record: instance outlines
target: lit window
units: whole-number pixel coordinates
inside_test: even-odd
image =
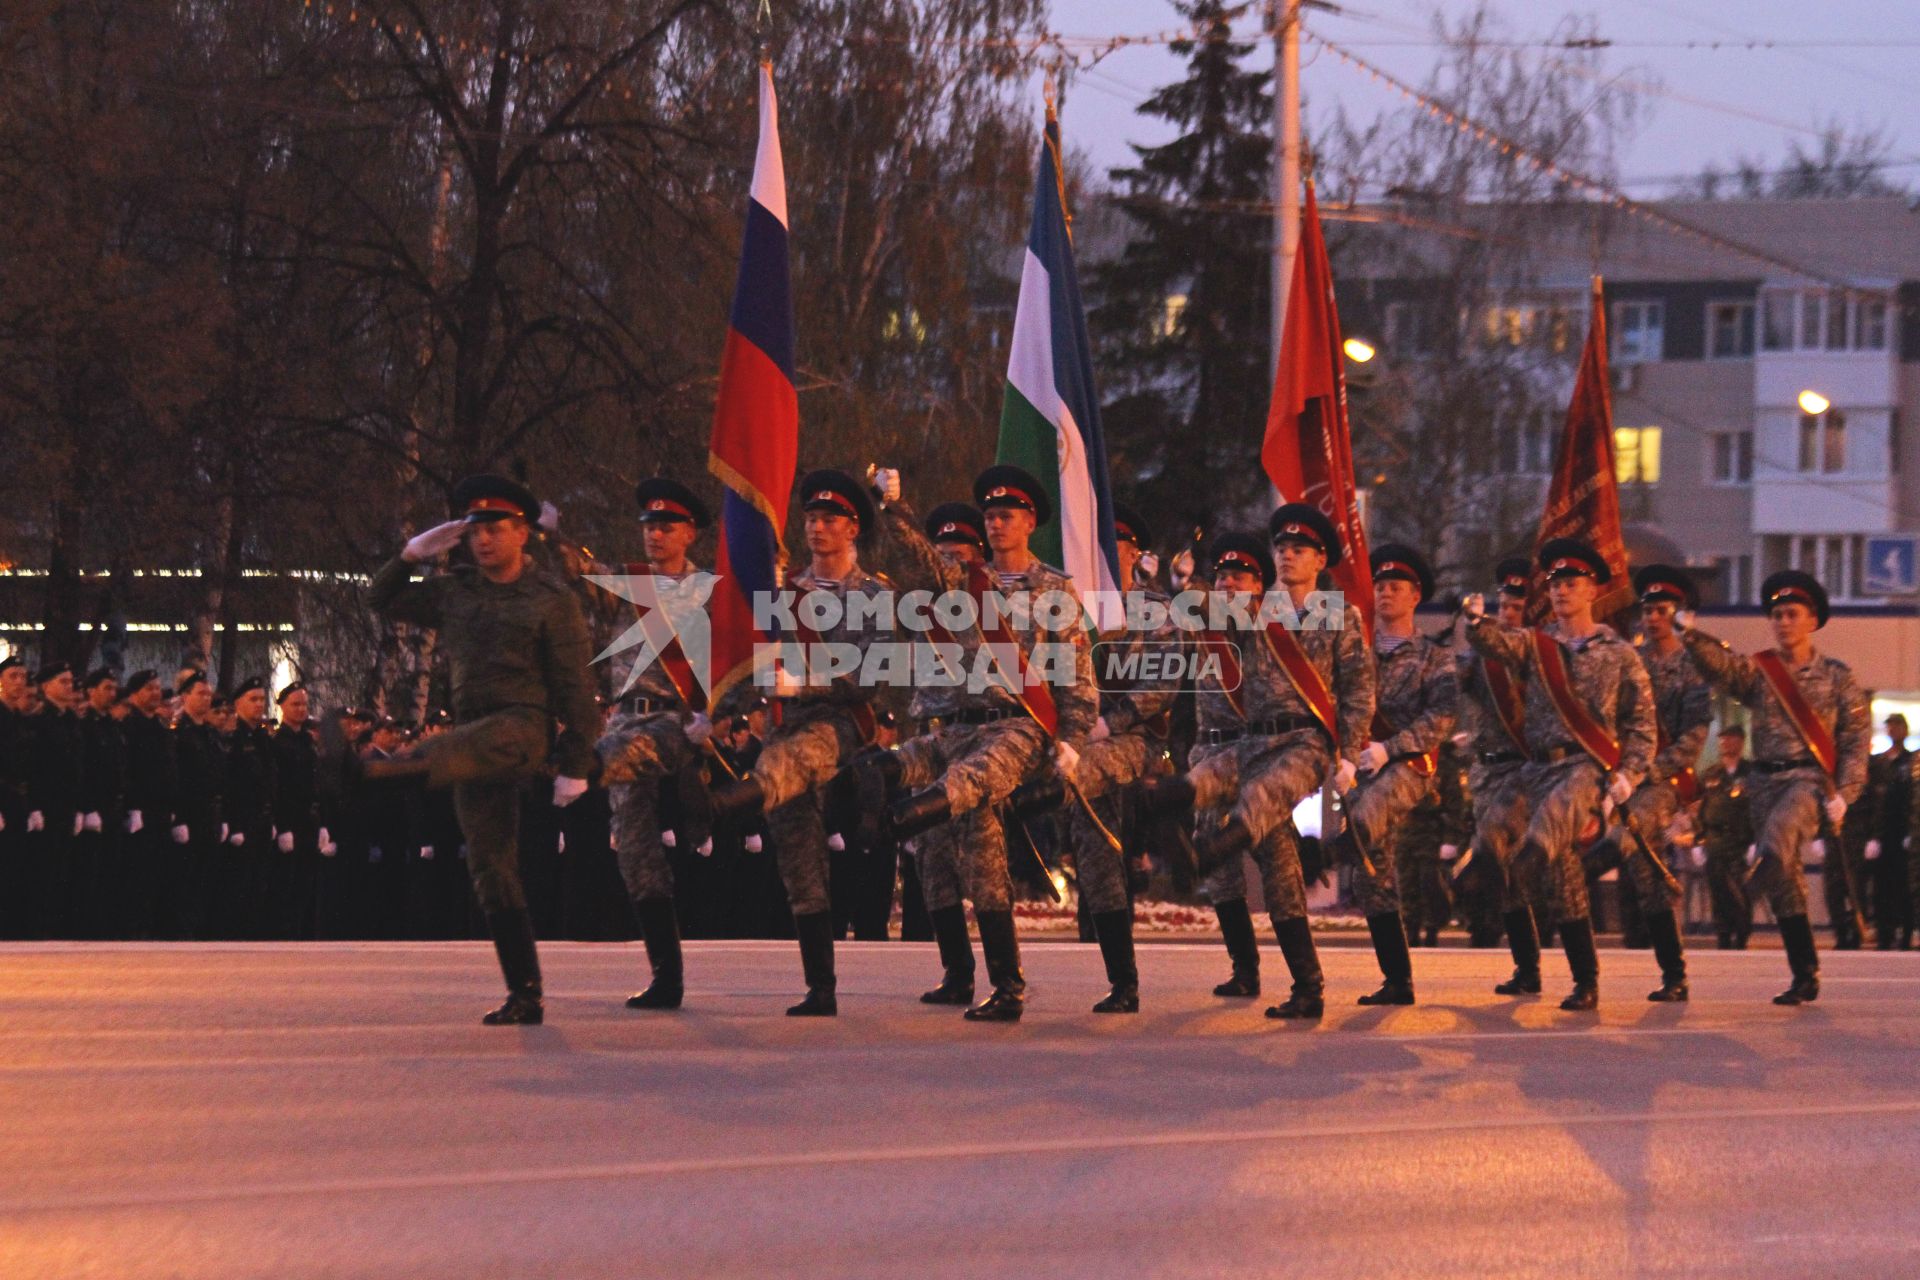
[[[1170,294],[1165,298],[1163,315],[1157,331],[1162,338],[1172,338],[1178,330],[1188,302],[1188,296],[1184,294]]]
[[[1614,435],[1616,462],[1616,478],[1620,484],[1658,484],[1660,476],[1661,427],[1643,427],[1638,428],[1615,428]]]

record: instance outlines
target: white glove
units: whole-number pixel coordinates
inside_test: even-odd
[[[1679,631],[1683,632],[1693,629],[1696,621],[1695,611],[1688,609],[1681,609],[1676,611],[1673,621],[1675,628]]]
[[[566,838],[563,831],[557,835],[556,853],[563,854],[566,852]]]
[[[428,845],[422,845],[419,850],[420,859],[429,861],[434,859],[435,855],[435,851],[434,846]]]
[[[1747,848],[1744,857],[1745,865],[1750,868],[1756,865],[1758,861],[1757,845],[1750,844]]]
[[[1088,736],[1089,743],[1106,740],[1110,736],[1111,732],[1108,722],[1104,716],[1098,716],[1096,721]]]
[[[1607,785],[1607,795],[1616,807],[1625,804],[1634,793],[1635,787],[1632,781],[1619,773],[1614,773],[1609,778]]]
[[[561,775],[554,778],[552,801],[555,807],[564,808],[583,796],[589,788],[585,779]]]
[[[72,831],[72,835],[76,837],[81,834],[84,828],[84,815],[77,812],[73,816]]]
[[[1063,778],[1070,782],[1074,780],[1079,762],[1079,753],[1066,741],[1058,741],[1055,745],[1055,758],[1056,768]]]
[[[1864,850],[1864,857],[1866,861],[1876,861],[1880,858],[1882,851],[1881,842],[1877,839],[1871,839],[1866,842]]]
[[[713,727],[711,720],[705,713],[697,712],[688,720],[683,729],[686,737],[696,747],[705,747],[712,735]]]
[[[675,831],[669,828],[661,831],[660,842],[663,847],[669,849],[677,848],[677,835]]]
[[[244,847],[245,841],[245,834],[242,832],[233,832],[228,838],[228,842],[231,847],[238,848]]]
[[[43,811],[36,810],[29,813],[26,822],[26,831],[31,832],[43,831],[45,826]]]
[[[336,856],[338,851],[338,845],[329,843],[319,846],[318,851],[321,856],[330,858]]]
[[[5,825],[4,816],[0,814],[0,832],[5,831]]]
[[[191,837],[190,828],[185,824],[176,824],[171,828],[170,835],[174,844],[188,844]]]
[[[295,842],[294,832],[286,831],[278,834],[275,840],[276,846],[280,852],[286,853],[294,852]]]
[[[1837,830],[1841,825],[1848,808],[1847,802],[1836,792],[1826,799],[1823,806],[1825,814],[1830,824]]]
[[[407,542],[400,557],[408,563],[420,563],[432,560],[443,554],[459,543],[467,527],[464,518],[443,523],[416,535]]]
[[[1357,767],[1358,771],[1371,775],[1378,772],[1388,762],[1389,754],[1385,746],[1378,742],[1369,742],[1361,754]]]
[[[1815,865],[1824,865],[1827,849],[1823,838],[1814,838],[1808,842],[1807,855],[1805,861]]]
[[[334,844],[327,827],[322,826],[317,829],[317,843],[325,853],[327,847]]]
[[[103,830],[103,823],[101,814],[97,811],[85,813],[82,825],[84,830],[97,833]]]
[[[1707,864],[1707,855],[1703,846],[1695,845],[1690,849],[1690,861],[1695,868],[1704,868]]]
[[[901,494],[900,470],[876,466],[872,469],[869,477],[871,486],[883,506],[900,500]]]
[[[128,834],[136,834],[144,828],[144,816],[142,811],[135,809],[128,812],[126,819],[125,829]]]
[[[699,856],[706,858],[711,857],[713,850],[713,841],[711,837],[708,837],[697,847],[696,852]]]
[[[1441,861],[1450,862],[1456,859],[1459,853],[1458,844],[1444,843],[1439,846],[1438,855]]]
[[[1333,787],[1336,793],[1345,794],[1353,788],[1357,780],[1357,771],[1353,762],[1343,759],[1336,766],[1333,776]]]
[[[1485,615],[1485,597],[1481,594],[1474,593],[1463,596],[1461,603],[1462,614],[1469,622],[1478,620]]]
[[[763,848],[763,837],[756,833],[747,835],[743,841],[743,847],[746,852],[753,853],[760,853]],[[844,850],[844,841],[837,833],[828,837],[828,847],[835,852]]]
[[[227,842],[230,828],[228,824],[222,822],[219,832],[219,841],[223,843]]]

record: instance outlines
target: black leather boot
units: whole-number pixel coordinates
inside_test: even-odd
[[[971,1021],[1014,1022],[1019,1020],[1024,1010],[1025,985],[1021,968],[1012,910],[984,911],[976,908],[975,915],[981,938],[982,951],[989,980],[993,987],[992,994],[982,1004],[968,1009],[963,1017]]]
[[[1232,977],[1214,988],[1213,994],[1227,998],[1256,998],[1261,992],[1259,955],[1249,909],[1244,899],[1234,899],[1213,905],[1222,935],[1232,963]]]
[[[795,930],[800,950],[807,993],[803,1001],[785,1010],[789,1017],[837,1016],[836,980],[834,966],[832,915],[829,911],[794,916]]]
[[[1324,1015],[1324,978],[1308,920],[1304,916],[1284,919],[1275,916],[1270,919],[1292,979],[1291,992],[1287,1000],[1266,1010],[1266,1017],[1289,1020],[1316,1020]]]
[[[930,1005],[967,1006],[973,1003],[975,964],[969,940],[964,906],[955,905],[928,912],[943,967],[943,978],[939,986],[922,994],[919,1001]]]
[[[681,1007],[684,991],[682,955],[674,899],[657,897],[635,901],[634,905],[651,969],[652,980],[647,988],[626,1000],[626,1008],[676,1010]]]
[[[1192,808],[1196,797],[1194,785],[1185,774],[1150,777],[1139,785],[1139,794],[1143,807],[1149,814],[1175,814]]]
[[[508,990],[507,1001],[483,1017],[484,1025],[540,1025],[543,1020],[543,990],[530,914],[525,908],[490,912],[487,918],[490,933]]]
[[[711,803],[708,816],[711,822],[757,815],[764,811],[765,792],[757,778],[749,777],[715,783],[710,788]]]
[[[1574,981],[1574,989],[1561,1003],[1561,1009],[1568,1011],[1592,1011],[1598,1008],[1598,960],[1590,918],[1576,921],[1563,921],[1560,926],[1563,946]]]
[[[896,800],[891,806],[889,812],[889,833],[894,840],[902,841],[947,822],[951,817],[951,808],[944,787],[936,786]]]
[[[1653,949],[1660,966],[1662,978],[1661,986],[1648,995],[1649,1001],[1659,1003],[1684,1003],[1690,999],[1683,945],[1675,915],[1671,910],[1647,915],[1646,920]]]
[[[1356,1003],[1365,1006],[1402,1006],[1415,1004],[1410,953],[1403,920],[1397,912],[1369,915],[1367,922],[1384,981],[1376,992],[1360,997]]]
[[[1253,847],[1254,842],[1246,823],[1236,815],[1230,815],[1220,824],[1201,831],[1195,842],[1199,873],[1203,876],[1243,855]]]
[[[1806,915],[1780,916],[1778,925],[1793,977],[1791,986],[1772,1000],[1777,1005],[1794,1006],[1814,1002],[1819,994],[1817,950],[1810,921]]]
[[[1131,909],[1122,908],[1114,911],[1095,913],[1093,922],[1111,990],[1108,995],[1093,1006],[1094,1013],[1136,1013],[1139,1009],[1138,976],[1132,929]]]
[[[1540,967],[1541,945],[1531,908],[1523,904],[1503,916],[1510,952],[1516,966],[1511,978],[1495,987],[1496,994],[1511,996],[1541,994],[1542,980]]]

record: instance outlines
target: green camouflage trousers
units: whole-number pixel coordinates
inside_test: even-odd
[[[1630,824],[1651,849],[1665,858],[1667,845],[1666,832],[1681,808],[1679,793],[1669,782],[1657,781],[1641,785],[1629,799],[1617,817]],[[1623,859],[1623,874],[1628,876],[1642,911],[1649,914],[1679,913],[1684,892],[1671,891],[1626,831],[1619,832]]]
[[[602,781],[609,787],[611,806],[611,832],[618,863],[629,897],[636,901],[673,896],[673,886],[668,859],[660,838],[659,801],[661,781],[693,761],[697,750],[686,737],[678,714],[657,712],[641,715],[621,714],[614,717],[595,749],[603,763]]]
[[[1434,794],[1433,778],[1405,761],[1390,761],[1370,778],[1362,780],[1347,799],[1346,813],[1361,846],[1373,865],[1370,872],[1362,858],[1355,856],[1352,871],[1352,887],[1357,907],[1368,916],[1400,913],[1400,896],[1394,847],[1400,825],[1421,801]]]
[[[1008,863],[1007,834],[997,806],[1047,761],[1049,739],[1036,723],[1024,717],[1006,719],[983,725],[949,724],[903,743],[898,753],[902,763],[902,784],[911,791],[942,784],[951,808],[951,846],[964,875],[967,893],[976,910],[1004,911],[1012,909],[1012,886]]]
[[[1469,775],[1474,821],[1473,848],[1475,857],[1490,857],[1498,867],[1502,886],[1501,913],[1512,912],[1525,902],[1539,912],[1547,901],[1533,891],[1538,887],[1513,874],[1514,856],[1525,834],[1530,812],[1528,797],[1520,785],[1524,764],[1516,761],[1489,765],[1475,762]]]
[[[1763,864],[1755,878],[1765,881],[1768,900],[1775,918],[1808,914],[1808,894],[1803,859],[1808,843],[1819,834],[1826,791],[1825,775],[1815,767],[1772,774],[1756,773],[1747,784],[1757,848]],[[1828,858],[1844,856],[1843,851],[1830,847]]]
[[[1580,839],[1595,820],[1603,793],[1603,771],[1589,758],[1583,755],[1545,763],[1528,762],[1520,767],[1519,789],[1526,797],[1529,810],[1525,838],[1513,867],[1513,877],[1527,883],[1526,891],[1533,902],[1546,904],[1556,921],[1578,921],[1590,918],[1590,905]]]
[[[452,789],[455,811],[467,849],[467,865],[479,907],[488,912],[525,908],[526,900],[517,864],[522,784],[539,773],[549,754],[550,734],[548,713],[537,708],[511,707],[462,724],[426,742],[424,748],[429,767],[428,786]]]
[[[1256,836],[1251,855],[1260,874],[1267,913],[1278,919],[1302,918],[1306,913],[1306,891],[1292,814],[1299,800],[1317,790],[1325,776],[1330,755],[1323,739],[1316,735],[1241,740],[1222,744],[1198,745],[1192,750],[1189,776],[1195,781],[1197,811],[1202,828],[1223,823],[1230,813],[1238,812]],[[1212,905],[1247,897],[1244,858],[1235,858],[1206,874],[1200,893]],[[1262,811],[1258,827],[1245,813],[1251,796],[1265,797],[1254,804]]]
[[[841,769],[863,745],[862,734],[849,713],[836,709],[821,709],[800,720],[796,716],[773,731],[752,772],[762,789],[769,833],[775,844],[777,865],[794,915],[815,914],[830,911],[829,853],[824,818],[824,791]]]
[[[1142,733],[1128,732],[1090,743],[1080,754],[1075,784],[1108,831],[1118,836],[1121,830],[1121,800],[1124,789],[1145,777],[1158,748]],[[1065,809],[1076,868],[1079,893],[1091,912],[1099,914],[1128,908],[1126,858],[1094,824],[1081,804],[1069,795]]]

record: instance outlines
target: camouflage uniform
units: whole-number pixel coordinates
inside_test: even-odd
[[[1472,836],[1471,807],[1467,789],[1467,766],[1449,741],[1441,750],[1431,792],[1410,810],[1391,840],[1399,880],[1402,918],[1410,936],[1423,928],[1430,934],[1449,925],[1453,914],[1453,899],[1448,864],[1440,858],[1440,846],[1450,844],[1463,852]]]
[[[1624,806],[1621,816],[1656,853],[1665,849],[1667,830],[1684,805],[1675,780],[1692,771],[1706,742],[1713,716],[1710,688],[1683,646],[1663,656],[1644,643],[1637,649],[1652,685],[1660,742],[1650,773]],[[1623,843],[1624,871],[1629,877],[1641,909],[1648,914],[1679,911],[1682,892],[1671,889],[1638,849]]]
[[[1377,636],[1374,647],[1376,712],[1370,732],[1388,752],[1388,762],[1370,777],[1363,778],[1346,801],[1347,819],[1371,867],[1356,859],[1352,883],[1356,902],[1365,916],[1399,914],[1401,907],[1392,839],[1406,816],[1434,793],[1433,758],[1452,731],[1457,711],[1457,687],[1450,656],[1442,646],[1421,634],[1397,642],[1394,637]]]
[[[530,561],[513,583],[494,583],[469,566],[413,582],[414,565],[396,557],[374,575],[369,594],[372,607],[392,619],[439,630],[450,667],[455,727],[425,742],[429,786],[452,787],[476,898],[486,912],[524,910],[526,901],[517,866],[521,784],[541,771],[551,752],[559,773],[586,778],[593,758],[589,734],[600,720],[588,671],[593,649],[577,599],[562,581]]]
[[[1538,863],[1516,867],[1517,874],[1538,879],[1543,899],[1551,903],[1560,921],[1586,921],[1590,914],[1586,878],[1576,845],[1589,821],[1600,810],[1606,782],[1600,765],[1578,744],[1550,699],[1535,662],[1529,633],[1482,616],[1468,627],[1469,641],[1484,655],[1527,670],[1525,730],[1530,761],[1521,767],[1517,786],[1526,795],[1530,811],[1521,852],[1525,861]],[[1572,689],[1598,723],[1621,746],[1617,773],[1634,781],[1645,777],[1652,764],[1656,742],[1655,713],[1650,679],[1631,646],[1604,624],[1580,640],[1568,640],[1557,620],[1543,628],[1562,648]]]
[[[1121,831],[1122,792],[1145,777],[1161,753],[1165,719],[1177,690],[1165,680],[1125,682],[1120,674],[1137,669],[1128,665],[1147,654],[1177,654],[1178,638],[1165,596],[1141,589],[1136,596],[1159,607],[1156,627],[1102,633],[1094,651],[1100,670],[1099,714],[1107,723],[1108,736],[1083,748],[1076,773],[1077,788],[1110,833]],[[1078,802],[1068,802],[1068,827],[1076,864],[1079,892],[1093,913],[1124,910],[1129,906],[1124,851],[1115,849]]]
[[[1752,929],[1752,904],[1747,890],[1745,855],[1754,838],[1747,792],[1752,773],[1744,760],[1731,774],[1717,762],[1699,775],[1701,798],[1697,822],[1706,862],[1706,873],[1716,930],[1722,948],[1744,948]]]
[[[1733,653],[1725,643],[1695,628],[1684,634],[1687,648],[1713,685],[1741,702],[1749,709],[1753,775],[1746,787],[1760,856],[1775,865],[1767,895],[1775,916],[1805,916],[1808,909],[1803,857],[1806,844],[1819,833],[1823,823],[1822,805],[1831,784],[1851,804],[1864,791],[1871,730],[1866,696],[1845,664],[1816,652],[1802,668],[1790,669],[1803,696],[1823,723],[1831,726],[1837,753],[1835,778],[1830,779],[1813,759],[1805,741],[1751,659]]]
[[[1520,783],[1525,762],[1525,743],[1513,741],[1496,708],[1484,665],[1489,659],[1470,649],[1456,655],[1456,676],[1460,693],[1458,723],[1467,740],[1470,763],[1468,782],[1472,805],[1472,857],[1492,859],[1500,871],[1502,914],[1509,914],[1528,904],[1539,910],[1547,901],[1531,891],[1538,886],[1532,878],[1513,874],[1513,858],[1524,836],[1530,815],[1530,802]],[[1524,673],[1509,667],[1512,680],[1524,688]]]
[[[685,735],[685,722],[698,708],[689,707],[661,661],[655,660],[635,675],[632,667],[639,650],[631,647],[615,657],[613,688],[624,690],[596,747],[603,766],[601,780],[609,788],[612,813],[612,841],[629,897],[637,902],[673,896],[674,886],[660,826],[660,782],[695,763],[701,753]],[[699,571],[690,564],[681,575],[657,575],[677,584]]]
[[[827,683],[808,682],[800,691],[777,698],[778,721],[753,769],[761,788],[779,871],[795,916],[830,912],[828,833],[825,826],[825,791],[843,766],[872,739],[871,690],[844,676]],[[817,643],[856,645],[862,651],[886,633],[850,615],[844,604],[849,597],[882,595],[892,589],[885,580],[856,566],[843,580],[817,578],[809,568],[791,577],[786,585],[799,597],[820,591],[840,598],[838,622],[817,634]],[[791,643],[797,636],[783,635],[777,638]]]
[[[1278,734],[1248,734],[1248,729],[1270,721],[1310,722],[1313,714],[1256,630],[1239,634],[1242,713],[1217,683],[1204,679],[1194,691],[1199,732],[1190,757],[1189,776],[1202,829],[1220,826],[1230,816],[1239,818],[1252,838],[1252,854],[1262,873],[1269,912],[1277,921],[1305,917],[1305,893],[1292,817],[1296,805],[1324,785],[1333,762],[1332,744],[1319,728],[1300,727]],[[1374,711],[1374,668],[1358,610],[1345,606],[1340,627],[1295,631],[1299,644],[1334,696],[1342,757],[1351,761],[1364,747]],[[1243,861],[1235,857],[1208,874],[1202,892],[1215,904],[1245,897]],[[1191,633],[1190,645],[1199,643],[1199,633]]]

